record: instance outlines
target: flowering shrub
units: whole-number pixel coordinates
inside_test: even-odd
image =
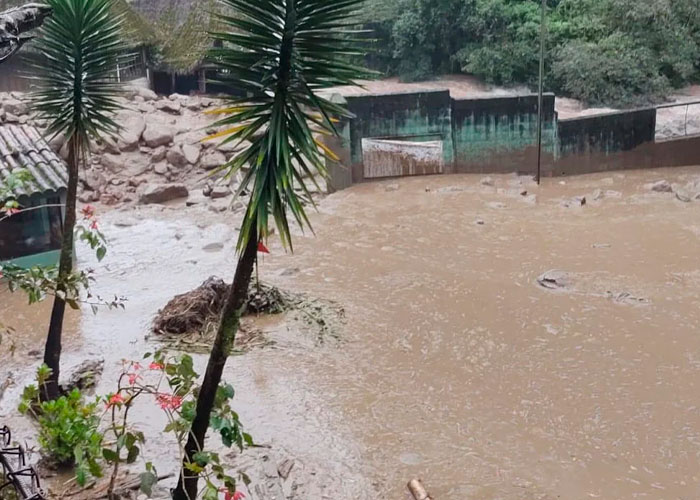
[[[115,482],[121,464],[133,464],[141,454],[141,448],[146,439],[143,433],[130,427],[128,421],[129,412],[137,400],[143,399],[155,405],[165,413],[168,421],[164,431],[172,434],[178,444],[180,461],[185,456],[184,449],[195,414],[198,375],[194,370],[191,356],[184,354],[167,358],[162,352],[145,354],[144,363],[133,361],[124,361],[123,370],[118,379],[116,391],[102,398],[109,422],[106,433],[113,445],[102,449],[102,456],[112,467],[108,496],[114,496]],[[203,500],[219,499],[219,493],[223,493],[225,500],[243,500],[243,494],[236,489],[237,480],[226,473],[217,453],[201,450],[188,465],[188,469],[201,474],[205,481],[205,486],[200,496]],[[253,443],[251,436],[243,431],[237,414],[231,409],[230,402],[234,395],[234,388],[229,385],[222,385],[216,395],[215,411],[211,419],[211,427],[219,433],[225,446],[229,447],[235,444],[241,449]],[[157,482],[157,474],[151,462],[146,462],[145,471],[140,475],[142,491],[150,496],[152,487]],[[246,476],[239,476],[246,483]]]

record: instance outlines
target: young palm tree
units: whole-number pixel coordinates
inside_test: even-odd
[[[57,398],[62,331],[65,308],[65,283],[73,268],[74,234],[76,219],[76,204],[79,169],[89,153],[89,141],[107,134],[113,135],[118,128],[111,115],[119,108],[116,98],[120,89],[113,79],[118,57],[124,50],[120,35],[122,21],[112,13],[112,0],[47,0],[54,14],[45,24],[37,44],[39,50],[45,57],[41,64],[36,66],[38,89],[34,96],[34,103],[40,118],[48,122],[46,133],[52,136],[64,133],[68,142],[68,161],[69,175],[57,289],[52,311],[43,362],[52,370],[50,379],[44,387],[44,399]]]
[[[314,179],[313,173],[326,174],[325,158],[338,159],[314,137],[320,134],[336,134],[335,118],[349,115],[345,109],[319,96],[316,91],[338,85],[349,85],[367,73],[346,61],[361,54],[357,32],[352,30],[353,18],[364,0],[222,0],[224,11],[230,11],[231,16],[221,16],[222,31],[212,34],[221,47],[212,51],[211,58],[232,85],[244,91],[247,97],[230,99],[222,113],[228,115],[217,123],[227,130],[215,136],[226,137],[223,143],[250,141],[250,145],[222,167],[229,176],[248,166],[240,189],[251,193],[238,241],[239,257],[232,288],[227,298],[196,406],[196,414],[186,446],[181,477],[172,497],[176,500],[196,499],[198,476],[187,469],[195,453],[203,447],[212,407],[225,364],[234,344],[260,242],[268,236],[269,223],[274,219],[283,245],[292,250],[288,211],[302,228],[309,225],[302,198],[311,199],[304,178]],[[301,188],[303,196],[297,194],[296,188]]]

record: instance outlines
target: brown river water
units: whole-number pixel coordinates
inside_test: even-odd
[[[541,187],[516,176],[492,176],[496,186],[482,185],[482,176],[459,175],[410,178],[360,185],[325,198],[312,218],[316,236],[297,234],[294,254],[285,254],[276,241],[260,269],[262,278],[283,288],[333,300],[345,306],[347,322],[338,341],[321,343],[281,319],[262,321],[276,345],[231,358],[225,376],[237,388],[236,407],[256,440],[295,458],[304,470],[304,493],[293,498],[324,499],[406,499],[405,482],[420,476],[436,499],[700,499],[700,201],[682,202],[672,193],[653,193],[644,185],[662,178],[682,186],[700,178],[700,168],[599,174],[565,179],[544,179]],[[85,359],[104,358],[107,366],[97,392],[109,392],[124,358],[136,358],[155,344],[144,339],[154,313],[174,295],[191,289],[213,274],[228,278],[233,274],[236,221],[202,209],[173,206],[108,212],[102,225],[110,241],[109,255],[99,265],[81,250],[80,265],[96,267],[96,291],[104,295],[127,295],[127,311],[82,312],[69,317],[65,345],[65,371]],[[42,346],[49,307],[27,308],[21,298],[2,292],[0,318],[18,327],[18,353],[2,365],[15,381],[0,402],[0,421],[8,421],[19,435],[31,436],[31,426],[14,412],[18,394],[39,360],[25,354]],[[155,437],[164,422],[158,413],[143,407],[134,422],[152,436],[145,454],[156,459],[162,473],[175,469],[175,451],[167,436]],[[536,278],[550,270],[564,271],[561,289],[540,287]],[[584,206],[572,198],[586,195]]]

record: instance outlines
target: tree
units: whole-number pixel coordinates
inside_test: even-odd
[[[80,166],[84,164],[88,154],[90,141],[106,134],[115,134],[119,127],[111,117],[119,107],[116,98],[119,92],[118,84],[113,78],[118,56],[125,51],[120,34],[123,20],[111,12],[112,0],[49,0],[54,16],[45,25],[37,46],[46,58],[35,68],[39,87],[33,98],[40,117],[48,122],[46,133],[53,136],[64,134],[68,142],[68,162],[69,176],[62,241],[56,290],[45,349],[44,362],[51,370],[51,375],[44,386],[42,398],[55,399],[58,395],[58,384],[63,322],[66,305],[66,281],[73,269],[74,235],[76,220],[77,189]]]
[[[212,409],[227,359],[231,352],[248,291],[259,245],[269,236],[268,225],[274,219],[282,243],[292,251],[288,211],[301,227],[310,225],[303,204],[312,199],[303,178],[313,179],[313,170],[326,175],[325,158],[338,159],[313,134],[336,134],[335,117],[349,116],[345,109],[318,95],[319,90],[338,85],[353,85],[354,79],[370,75],[344,60],[360,56],[358,34],[351,29],[355,12],[362,6],[362,0],[223,0],[234,14],[221,18],[224,28],[212,36],[222,47],[212,51],[211,58],[230,82],[246,92],[247,98],[230,98],[219,125],[227,129],[216,136],[225,137],[224,143],[250,141],[250,145],[222,167],[228,177],[249,166],[240,189],[251,193],[238,240],[238,262],[232,286],[227,297],[196,405],[196,412],[185,448],[182,471],[177,487],[173,494],[174,500],[192,500],[196,499],[198,478],[194,454],[203,447]],[[304,194],[300,197],[295,188],[300,188]]]

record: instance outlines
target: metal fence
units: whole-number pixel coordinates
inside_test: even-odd
[[[696,135],[700,134],[700,100],[681,102],[661,105],[657,106],[657,139],[666,139]]]
[[[11,431],[6,425],[0,429],[0,465],[2,468],[2,473],[0,476],[0,498],[15,498],[23,500],[46,500],[45,494],[41,488],[39,477],[33,466],[27,466],[24,449],[20,446],[11,446]],[[14,496],[7,496],[14,491]]]

